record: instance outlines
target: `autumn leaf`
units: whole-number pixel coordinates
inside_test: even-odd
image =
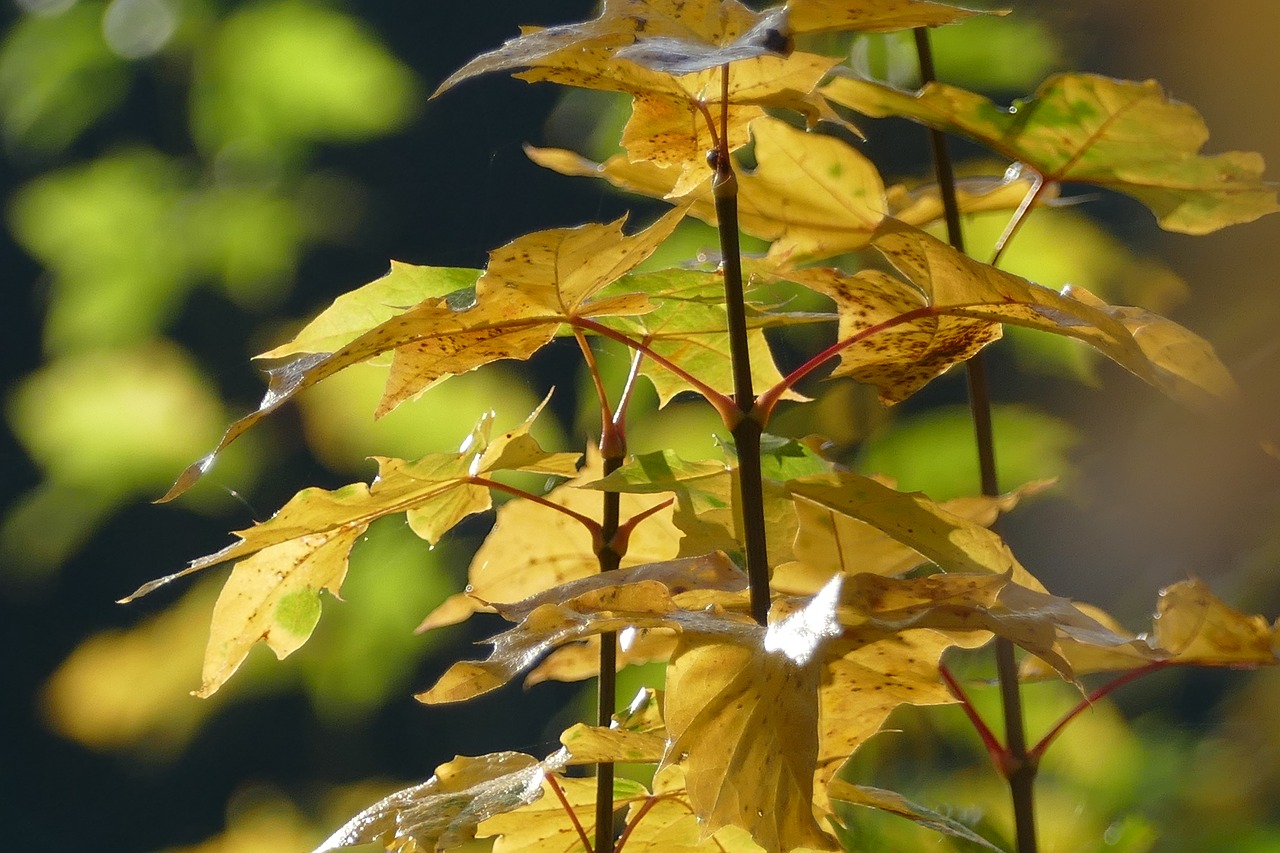
[[[520,624],[488,640],[495,648],[485,661],[463,661],[455,664],[429,689],[415,697],[427,704],[451,703],[465,700],[500,687],[531,666],[541,656],[554,648],[606,632],[659,628],[681,630],[691,625],[731,623],[750,620],[745,614],[721,612],[713,614],[681,609],[671,590],[661,581],[649,579],[634,580],[628,569],[608,574],[608,583],[568,599],[549,593],[548,601],[531,609],[518,605],[510,609],[498,607],[499,612]],[[744,594],[734,596],[740,609],[745,611],[747,600]]]
[[[926,562],[923,555],[872,525],[809,500],[800,500],[795,503],[798,526],[794,547],[795,561],[775,567],[771,585],[776,592],[793,595],[813,594],[837,571],[849,574],[870,573],[886,576],[898,576]],[[1030,483],[998,497],[976,496],[958,498],[936,504],[939,509],[989,528],[1000,514],[1010,511],[1022,500],[1048,488],[1054,481],[1044,480]]]
[[[562,324],[580,318],[644,312],[649,306],[643,297],[619,297],[598,302],[591,300],[593,294],[643,261],[673,230],[685,213],[678,207],[638,234],[627,238],[622,231],[622,218],[612,223],[535,232],[490,253],[490,265],[473,290],[424,301],[367,330],[334,352],[306,354],[268,371],[269,387],[257,410],[232,423],[212,452],[187,468],[159,502],[173,500],[194,485],[212,465],[220,451],[299,392],[341,370],[392,351],[394,356],[385,392],[375,414],[380,415],[429,388],[433,383],[501,359],[525,359],[552,340]],[[367,314],[368,303],[355,299],[350,316],[343,310],[330,314],[328,321],[347,328]]]
[[[549,775],[542,780],[543,796],[517,809],[497,814],[481,823],[476,832],[478,838],[495,837],[491,853],[584,853],[584,835],[588,840],[594,835],[595,821],[596,780],[588,778],[571,778]],[[613,801],[615,810],[649,799],[649,792],[642,784],[629,779],[617,778],[613,786]]]
[[[1001,853],[1000,849],[965,825],[956,820],[912,802],[900,794],[883,789],[853,784],[843,779],[837,778],[832,780],[828,790],[831,799],[886,812],[905,818],[941,834],[960,839],[983,848]]]
[[[544,452],[528,433],[541,406],[523,424],[490,441],[492,415],[482,419],[458,454],[431,454],[413,462],[379,457],[379,475],[371,486],[358,482],[333,491],[311,488],[298,493],[270,519],[236,534],[241,541],[191,563],[186,569],[147,584],[122,601],[132,601],[176,579],[227,561],[238,561],[215,605],[199,696],[210,696],[233,674],[256,643],[265,641],[280,659],[292,653],[309,638],[321,614],[320,591],[338,596],[346,572],[350,550],[372,521],[387,515],[406,513],[411,529],[432,543],[465,517],[490,507],[489,488],[473,480],[498,470],[524,470],[559,476],[574,474],[578,454]]]
[[[794,496],[830,511],[868,524],[950,572],[1009,574],[1013,581],[1034,590],[1043,591],[1043,587],[1021,565],[1001,538],[980,524],[948,511],[921,493],[899,492],[873,479],[846,470],[827,474],[806,476],[789,481],[787,486]]]
[[[355,816],[312,853],[321,853],[366,844],[379,844],[398,853],[431,853],[456,847],[476,836],[476,828],[482,821],[536,801],[543,796],[543,781],[547,775],[564,766],[565,755],[562,751],[541,762],[523,753],[501,752],[473,758],[460,756],[438,768],[429,781],[392,794]]]
[[[974,260],[924,232],[893,220],[883,222],[872,243],[907,278],[925,293],[928,305],[938,312],[979,321],[1009,323],[1082,340],[1177,401],[1200,408],[1237,399],[1237,386],[1208,343],[1177,324],[1146,310],[1108,305],[1081,288],[1068,288],[1060,293]]]
[[[381,278],[338,297],[331,305],[312,320],[288,342],[259,355],[259,359],[276,359],[296,355],[334,352],[410,307],[429,299],[436,299],[473,289],[481,271],[472,269],[422,266],[392,261],[390,271]]]
[[[795,34],[835,31],[885,32],[918,27],[937,26],[955,22],[971,16],[992,13],[969,9],[930,0],[789,0],[786,4],[788,25]]]
[[[833,136],[804,131],[772,117],[762,116],[751,122],[755,168],[737,170],[739,226],[744,232],[773,242],[769,256],[779,261],[815,260],[864,248],[887,212],[911,224],[924,225],[942,218],[943,210],[937,187],[909,190],[899,184],[886,189],[876,167],[854,147]],[[657,198],[688,200],[691,214],[713,225],[717,222],[708,173],[689,185],[680,171],[618,155],[599,165],[566,150],[525,148],[536,163],[564,174],[602,178],[623,190]],[[1033,185],[1026,179],[1015,177],[1011,179],[961,182],[956,196],[962,213],[1016,208]]]
[[[804,847],[828,850],[837,848],[813,817],[813,772],[817,759],[818,691],[823,647],[840,631],[834,615],[840,587],[837,579],[805,605],[765,628],[749,624],[728,626],[713,632],[684,630],[668,669],[664,713],[671,741],[662,766],[679,765],[684,769],[691,804],[709,833],[729,825],[744,828],[768,852]]]
[[[1174,665],[1244,668],[1277,664],[1276,624],[1269,624],[1262,616],[1243,614],[1224,603],[1200,580],[1185,580],[1162,589],[1158,598],[1151,631],[1138,636],[1129,634],[1108,615],[1092,607],[1083,608],[1110,629],[1127,637],[1129,644],[1113,648],[1078,642],[1063,642],[1063,652],[1075,669],[1081,673],[1130,670],[1157,662]],[[1038,664],[1028,659],[1023,666],[1023,674],[1029,678],[1046,674]]]
[[[560,742],[570,754],[569,764],[609,762],[632,762],[659,763],[666,749],[667,733],[661,710],[662,696],[651,688],[643,688],[624,711],[613,714],[611,727],[590,726],[579,722],[562,732]]]
[[[627,826],[624,850],[633,853],[759,853],[762,849],[744,829],[729,825],[710,833],[706,831],[689,801],[684,772],[679,765],[669,765],[655,774],[652,795],[646,802],[631,804],[626,819]]]
[[[428,615],[418,630],[423,631],[463,622],[475,612],[489,610],[492,603],[517,603],[573,580],[591,577],[599,573],[599,562],[591,532],[569,516],[543,504],[514,499],[498,509],[496,523],[472,559],[468,571],[468,592],[452,596]],[[644,519],[632,532],[621,566],[627,568],[669,560],[677,556],[676,543],[680,532],[671,524],[671,510],[660,510]],[[598,479],[603,471],[597,452],[589,451],[588,462],[571,481],[553,489],[543,497],[547,502],[597,520],[603,509],[599,494],[581,487]],[[626,495],[622,498],[620,510],[624,520],[648,511],[664,500],[659,496]]]
[[[1191,106],[1169,100],[1156,82],[1123,81],[1090,74],[1060,74],[1047,79],[1033,96],[1004,110],[982,96],[943,84],[932,82],[916,93],[903,92],[881,84],[845,77],[837,78],[821,89],[825,97],[873,117],[900,115],[974,139],[1005,156],[1034,168],[1048,182],[1082,182],[1107,187],[1131,196],[1151,208],[1163,229],[1199,235],[1233,224],[1248,222],[1277,210],[1276,192],[1260,180],[1265,167],[1260,155],[1238,151],[1206,157],[1199,154],[1209,135],[1201,117]]]

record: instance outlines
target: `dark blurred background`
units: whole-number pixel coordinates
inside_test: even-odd
[[[263,385],[250,357],[273,346],[338,294],[382,275],[390,261],[481,267],[488,250],[530,230],[632,214],[643,222],[662,207],[530,165],[520,148],[525,141],[606,156],[626,102],[497,77],[470,82],[434,102],[426,97],[451,70],[529,25],[590,17],[589,0],[503,0],[484,4],[173,0],[5,0],[0,57],[0,184],[7,226],[0,247],[7,296],[0,317],[4,419],[0,432],[0,850],[101,853],[303,851],[395,782],[418,781],[456,753],[552,749],[556,724],[581,713],[581,686],[512,687],[464,708],[425,708],[410,698],[495,626],[489,622],[414,636],[420,618],[462,584],[479,523],[430,552],[400,524],[378,524],[356,551],[341,605],[330,600],[311,643],[282,663],[261,649],[213,700],[193,699],[211,606],[225,568],[181,583],[125,608],[114,600],[228,542],[228,532],[267,517],[303,485],[336,486],[372,475],[366,457],[450,450],[490,406],[504,425],[523,419],[553,384],[561,387],[545,439],[572,448],[592,420],[576,411],[573,361],[540,356],[530,374],[505,367],[457,378],[374,425],[378,369],[354,369],[317,387],[229,450],[208,482],[174,505],[149,504],[187,463],[207,452],[229,420],[255,406]],[[993,350],[1004,483],[1059,475],[1059,491],[1016,513],[1005,530],[1023,561],[1056,592],[1096,602],[1142,631],[1160,586],[1196,575],[1242,611],[1280,614],[1280,471],[1251,444],[1246,426],[1190,414],[1082,352],[1015,335]],[[1167,673],[1131,688],[1080,723],[1047,765],[1041,797],[1046,850],[1280,850],[1280,678],[1262,673]],[[1158,81],[1202,112],[1212,133],[1207,151],[1254,150],[1280,165],[1280,8],[1271,0],[1013,2],[1013,15],[935,32],[941,77],[1005,101],[1029,94],[1049,72],[1070,69]],[[1280,216],[1197,239],[1160,232],[1145,209],[1127,200],[1099,196],[1087,204],[1035,215],[1009,257],[1010,267],[1048,285],[1082,284],[1110,299],[1163,310],[1215,342],[1265,424],[1280,417],[1277,274]],[[975,489],[961,383],[950,377],[890,414],[847,387],[831,389],[832,404],[784,413],[787,431],[830,433],[852,462],[943,498]],[[1001,827],[1002,793],[985,781],[978,752],[916,745],[869,750],[867,766]],[[923,178],[928,144],[918,127],[866,121],[867,151],[891,178]],[[893,37],[827,41],[864,71],[913,86],[910,42]],[[709,411],[682,401],[646,440],[711,454]],[[1032,689],[1031,726],[1045,727],[1074,697],[1050,684]],[[945,714],[902,724],[964,743],[973,739]],[[971,243],[994,240],[1000,221],[970,221]],[[711,246],[709,233],[691,224],[681,246]],[[892,829],[869,827],[866,837],[893,846]]]

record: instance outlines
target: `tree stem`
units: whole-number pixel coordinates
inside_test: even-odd
[[[995,639],[995,656],[1006,729],[1005,745],[1009,763],[1007,775],[1014,815],[1017,853],[1037,853],[1034,806],[1034,783],[1037,767],[1034,757],[1028,756],[1017,663],[1012,642],[1002,636]],[[979,352],[966,363],[970,410],[975,430],[983,495],[990,496],[1000,494],[996,469],[989,386],[983,353]],[[936,175],[939,183],[950,244],[959,251],[965,252],[953,170],[945,134],[930,128],[929,135]],[[923,83],[935,82],[936,77],[927,27],[914,30]]]
[[[733,170],[727,137],[728,85],[729,68],[726,64],[722,69],[721,127],[714,159],[715,175],[713,189],[722,259],[726,311],[734,387],[734,400],[740,415],[731,427],[738,458],[739,494],[752,616],[761,625],[767,625],[770,598],[766,532],[764,524],[763,491],[760,457],[762,424],[752,416],[756,400],[752,383],[738,228],[737,180]]]

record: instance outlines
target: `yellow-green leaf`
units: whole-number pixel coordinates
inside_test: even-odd
[[[591,840],[594,833],[596,809],[596,780],[588,778],[568,778],[560,776],[547,776],[542,780],[543,796],[515,810],[498,814],[482,823],[476,831],[480,838],[496,836],[491,853],[586,853],[580,830]],[[649,793],[641,783],[620,777],[613,782],[614,810],[648,799]],[[574,820],[560,798],[561,793],[572,810]],[[552,787],[559,788],[559,795]]]
[[[1174,662],[1188,664],[1214,666],[1270,665],[1277,662],[1275,628],[1261,616],[1244,614],[1231,608],[1215,596],[1202,581],[1188,579],[1161,590],[1155,615],[1152,636],[1157,647],[1171,654]]]
[[[1059,74],[1048,79],[1033,96],[1004,110],[980,95],[935,82],[912,94],[867,81],[840,77],[821,89],[827,98],[872,116],[900,115],[972,138],[1011,159],[1029,165],[1051,182],[1083,182],[1108,187],[1138,199],[1153,211],[1163,229],[1199,235],[1233,224],[1248,222],[1278,210],[1275,190],[1262,182],[1263,160],[1257,153],[1230,152],[1209,157],[1198,153],[1209,137],[1202,118],[1191,106],[1168,99],[1156,81],[1123,81],[1090,74]]]
[[[173,500],[195,484],[212,465],[217,453],[297,393],[343,369],[394,350],[394,356],[384,395],[375,413],[381,415],[446,378],[503,358],[525,359],[552,340],[562,324],[574,318],[640,313],[649,307],[645,298],[624,296],[592,302],[592,294],[641,263],[671,232],[685,213],[678,207],[633,238],[622,235],[622,219],[608,225],[589,225],[574,229],[554,229],[527,235],[491,253],[490,267],[477,283],[473,303],[461,305],[455,295],[425,300],[377,325],[334,352],[304,355],[268,372],[269,388],[258,409],[233,423],[210,454],[188,467],[160,501]]]

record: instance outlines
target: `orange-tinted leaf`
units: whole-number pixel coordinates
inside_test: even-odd
[[[817,759],[818,693],[823,649],[839,631],[834,614],[839,587],[835,582],[802,607],[764,628],[752,624],[726,625],[714,632],[685,629],[668,670],[664,717],[672,740],[663,766],[677,764],[684,768],[690,803],[709,833],[729,825],[744,828],[767,852],[798,848],[835,849],[834,843],[819,826],[813,816],[813,773]]]
[[[502,752],[474,758],[460,756],[436,769],[435,775],[426,782],[390,795],[354,817],[312,853],[321,853],[366,844],[379,844],[398,853],[430,853],[455,847],[475,837],[477,824],[498,814],[514,810],[543,796],[542,783],[547,774],[561,768],[566,757],[562,751],[541,762],[522,753]]]
[[[1265,166],[1259,154],[1234,151],[1209,157],[1198,154],[1209,136],[1202,119],[1192,107],[1168,99],[1157,83],[1124,81],[1088,74],[1058,74],[1047,80],[1033,97],[1004,110],[980,95],[935,82],[916,93],[902,92],[880,84],[847,78],[836,79],[821,90],[830,99],[872,116],[901,115],[973,138],[1013,160],[1030,165],[1051,182],[1076,181],[1105,186],[1134,197],[1150,207],[1164,229],[1193,234],[1207,233],[1228,225],[1248,222],[1279,209],[1275,191],[1260,180]]]
[[[831,799],[888,812],[907,819],[941,834],[961,839],[978,846],[1001,853],[1001,849],[958,821],[912,802],[897,792],[871,787],[853,784],[837,777],[831,781],[828,792]]]

